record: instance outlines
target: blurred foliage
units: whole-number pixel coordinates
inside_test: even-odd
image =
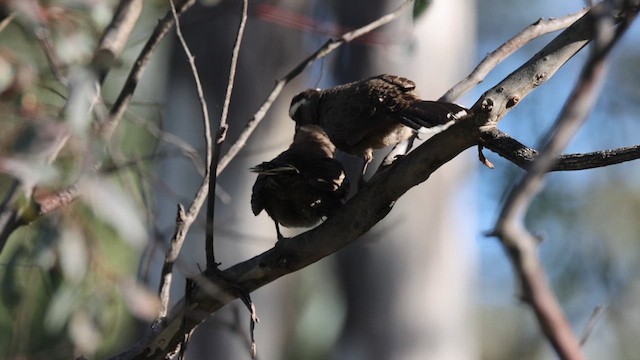
[[[119,350],[135,336],[137,318],[147,321],[154,319],[158,310],[158,298],[135,280],[142,249],[147,240],[147,165],[131,161],[155,149],[157,138],[142,127],[126,123],[107,146],[96,139],[89,126],[75,129],[69,121],[73,112],[87,125],[99,118],[104,105],[98,104],[93,111],[67,103],[68,79],[84,75],[103,30],[108,24],[118,2],[114,0],[61,0],[57,1],[9,0],[0,3],[0,196],[4,197],[16,179],[22,184],[19,191],[26,190],[20,201],[9,206],[24,206],[30,201],[31,189],[35,198],[42,198],[77,182],[84,196],[61,210],[14,232],[0,256],[0,334],[0,359],[69,359],[82,355],[93,358],[103,358]],[[159,10],[148,4],[167,4],[161,0],[146,3],[145,13],[152,23]],[[138,111],[147,123],[158,117],[157,111]],[[133,34],[139,38],[149,32],[149,26]],[[93,164],[101,164],[105,170],[96,172]],[[129,67],[121,65],[124,72]]]
[[[430,0],[417,0],[414,2],[413,13],[413,18],[417,18],[421,16],[427,9],[430,5],[432,1]]]

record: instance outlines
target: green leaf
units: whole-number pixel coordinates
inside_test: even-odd
[[[414,4],[413,13],[413,18],[415,19],[422,15],[427,9],[430,5],[431,4],[431,0],[415,0]]]

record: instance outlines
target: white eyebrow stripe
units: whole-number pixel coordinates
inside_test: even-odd
[[[289,116],[293,119],[295,115],[298,110],[301,106],[306,106],[310,102],[308,99],[304,98],[292,104],[289,110]]]

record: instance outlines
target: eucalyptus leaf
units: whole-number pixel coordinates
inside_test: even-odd
[[[124,300],[125,304],[131,313],[138,318],[151,321],[157,319],[161,306],[159,298],[156,293],[138,283],[133,279],[127,279],[120,282],[120,287]]]
[[[86,243],[82,233],[71,228],[65,228],[60,237],[58,244],[60,263],[65,279],[77,284],[85,277],[87,271],[89,256],[86,247]]]
[[[132,245],[137,248],[144,246],[146,239],[146,232],[143,222],[142,210],[138,209],[130,196],[112,182],[107,180],[94,178],[83,182],[81,188],[87,202],[99,217],[115,228],[118,233],[127,241]]]
[[[58,332],[62,330],[70,320],[76,308],[78,300],[80,302],[80,289],[71,286],[63,285],[55,292],[49,304],[45,317],[45,327],[52,332]]]

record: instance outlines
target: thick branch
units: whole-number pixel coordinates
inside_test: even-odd
[[[483,81],[487,74],[510,55],[532,40],[543,35],[566,28],[584,15],[587,10],[586,8],[576,13],[565,16],[560,18],[545,20],[541,18],[517,34],[491,53],[486,56],[476,67],[473,72],[456,84],[441,97],[438,101],[452,102],[472,88]]]
[[[495,125],[515,106],[533,90],[551,78],[564,64],[587,44],[592,38],[592,32],[590,16],[585,15],[555,38],[528,61],[497,85],[483,94],[473,107],[476,112],[482,114],[477,120],[483,125]]]
[[[249,293],[289,273],[294,272],[319,260],[335,252],[352,242],[386,216],[392,208],[396,200],[412,187],[426,180],[436,170],[464,150],[477,144],[479,131],[471,118],[453,126],[446,131],[431,138],[415,150],[376,175],[370,180],[365,188],[360,191],[333,217],[329,219],[316,228],[289,240],[278,242],[275,247],[253,258],[238,264],[224,271],[224,277]],[[199,288],[191,297],[188,303],[183,299],[172,309],[165,322],[155,329],[152,335],[125,353],[119,355],[114,359],[152,359],[161,358],[175,348],[182,338],[182,330],[190,331],[202,321],[235,298],[234,293],[224,289],[207,290]],[[211,279],[214,283],[219,280]]]
[[[119,3],[111,22],[105,30],[97,48],[94,53],[91,65],[97,73],[101,82],[122,52],[132,30],[143,9],[144,0],[123,0]]]
[[[554,164],[548,171],[571,171],[591,169],[618,164],[629,161],[640,159],[640,145],[626,147],[586,153],[566,154],[559,155]],[[539,154],[537,150],[528,147],[496,128],[490,128],[482,132],[482,146],[495,152],[523,169],[527,170]]]

